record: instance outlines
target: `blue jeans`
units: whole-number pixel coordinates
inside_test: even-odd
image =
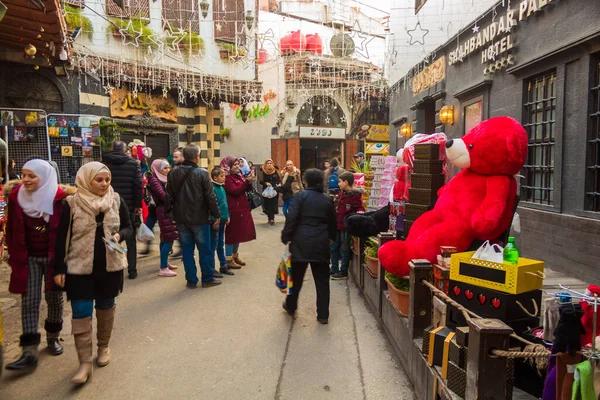
[[[291,198],[286,200],[285,200],[283,204],[283,213],[286,218],[287,218],[289,208],[291,205],[293,198]]]
[[[198,248],[202,283],[211,282],[214,278],[214,272],[211,266],[211,255],[212,257],[210,242],[211,228],[209,224],[199,225],[190,225],[178,223],[177,228],[183,255],[183,260],[187,282],[195,286],[198,282],[196,263],[194,259],[194,251],[196,247]]]
[[[239,244],[227,244],[226,247],[226,256],[229,257],[233,256],[234,253],[238,253],[239,251],[239,245],[241,244],[237,243]]]
[[[351,235],[347,231],[343,230],[338,230],[337,232],[336,241],[330,245],[331,259],[331,272],[335,273],[340,272],[344,274],[348,273],[349,264],[351,257],[351,252],[350,248],[351,240]],[[341,271],[338,271],[339,265],[340,255],[342,260]]]
[[[146,219],[145,225],[151,230],[154,228],[157,222],[157,218],[156,213],[155,211],[153,215],[149,213]]]
[[[94,300],[83,299],[79,300],[72,300],[71,303],[72,311],[72,315],[73,319],[81,319],[91,317],[93,313]],[[103,298],[101,299],[96,299],[96,309],[101,310],[109,310],[115,306],[115,298]]]
[[[173,246],[173,242],[172,241],[170,242],[161,242],[160,245],[160,269],[164,269],[168,268],[169,263],[168,262],[168,258]]]
[[[226,221],[221,220],[218,230],[211,227],[211,249],[212,253],[211,257],[212,265],[213,270],[216,269],[215,259],[214,257],[216,252],[221,268],[226,268],[225,244],[224,243]]]

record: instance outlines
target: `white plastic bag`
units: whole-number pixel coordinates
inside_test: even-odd
[[[480,246],[472,257],[477,259],[499,263],[503,263],[503,253],[504,249],[500,246],[496,244],[491,245],[489,241],[486,241]]]
[[[272,186],[269,186],[271,187],[267,187],[262,193],[262,196],[266,198],[273,198],[277,196],[278,194]]]
[[[153,240],[154,240],[155,236],[151,230],[143,223],[142,223],[139,228],[136,237],[138,242],[147,242]]]

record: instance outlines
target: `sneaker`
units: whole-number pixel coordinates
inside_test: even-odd
[[[343,280],[348,279],[348,275],[347,273],[343,273],[340,272],[333,274],[331,277],[332,280]]]
[[[197,287],[197,284],[193,284],[188,282],[186,285],[187,288],[192,289],[197,289],[198,285]]]
[[[326,325],[324,324],[328,324],[328,319],[322,318],[317,317],[317,321],[320,323]]]
[[[220,268],[220,273],[221,273],[225,275],[231,275],[229,276],[235,275],[233,271],[232,271],[228,268]]]
[[[220,285],[222,284],[222,281],[218,280],[213,278],[211,281],[207,282],[203,282],[202,285],[203,288],[208,288]]]
[[[223,278],[223,274],[222,274],[218,272],[214,271],[213,275],[215,279],[216,278]]]
[[[177,274],[176,272],[172,271],[168,268],[161,268],[158,274],[158,276],[163,277],[173,277],[177,276]]]
[[[339,271],[335,271],[330,269],[329,275],[331,276],[332,275],[339,274]]]
[[[179,268],[176,265],[170,264],[168,265],[168,269],[173,270],[175,270]]]

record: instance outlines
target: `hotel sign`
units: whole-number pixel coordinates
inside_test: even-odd
[[[522,0],[519,4],[518,9],[513,9],[507,8],[506,14],[500,16],[497,20],[480,29],[476,24],[473,28],[473,35],[458,46],[454,51],[450,52],[449,57],[448,64],[453,65],[459,62],[463,62],[464,58],[477,51],[480,51],[482,65],[491,62],[495,63],[497,57],[509,53],[512,48],[516,45],[511,34],[513,28],[536,12],[558,0]]]
[[[431,64],[425,68],[412,79],[412,85],[413,95],[416,95],[423,91],[429,87],[441,81],[445,78],[445,73],[446,57],[442,56]]]

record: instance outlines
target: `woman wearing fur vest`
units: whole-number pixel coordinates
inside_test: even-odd
[[[20,345],[23,349],[21,358],[5,367],[10,370],[31,371],[38,365],[38,347],[41,337],[38,331],[42,286],[45,291],[45,298],[48,308],[48,315],[45,322],[46,338],[51,355],[59,355],[64,352],[59,340],[59,335],[62,329],[63,317],[63,294],[53,286],[52,280],[55,256],[54,244],[56,240],[60,216],[63,208],[63,200],[68,194],[58,186],[56,172],[46,160],[35,159],[25,163],[22,169],[22,182],[13,187],[10,183],[5,186],[5,191],[9,191],[6,233],[6,243],[10,257],[8,262],[12,270],[9,289],[11,293],[22,294],[22,326],[23,332],[20,338]]]
[[[285,169],[281,173],[281,181],[282,185],[276,188],[277,191],[282,193],[283,201],[283,214],[287,219],[289,208],[295,194],[304,189],[302,182],[301,172],[294,166],[293,161],[287,160]]]
[[[72,330],[80,364],[79,369],[71,381],[76,384],[83,384],[92,376],[92,316],[95,301],[97,324],[98,367],[103,367],[110,363],[110,351],[108,347],[112,332],[115,314],[115,297],[123,290],[123,271],[127,266],[126,255],[104,242],[111,239],[119,243],[130,237],[133,233],[127,205],[111,186],[111,172],[103,163],[91,162],[79,168],[76,178],[77,194],[68,197],[59,222],[55,249],[56,259],[54,282],[59,286],[65,288],[72,307]]]

